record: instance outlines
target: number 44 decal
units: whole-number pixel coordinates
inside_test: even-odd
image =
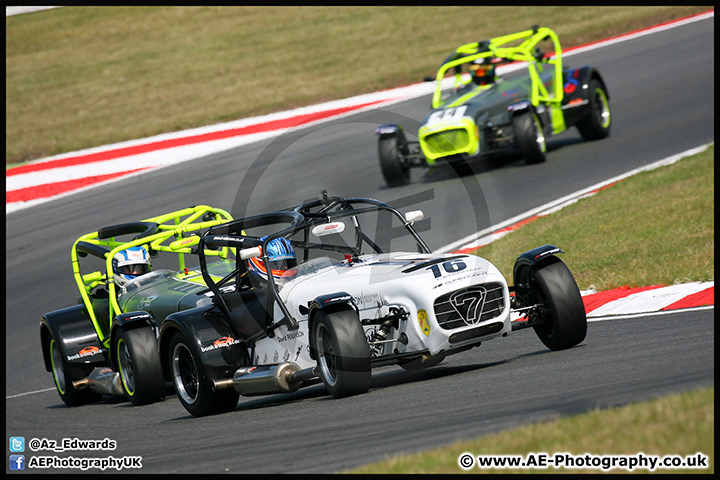
[[[447,261],[441,264],[444,271],[448,273],[452,273],[460,271],[466,269],[466,264],[461,260],[456,260]],[[441,270],[440,265],[436,264],[426,268],[433,272],[435,279],[443,275],[443,273]]]
[[[454,121],[461,119],[464,115],[467,109],[467,105],[456,107],[450,108],[443,110],[437,111],[430,115],[425,125],[431,125],[436,123]]]

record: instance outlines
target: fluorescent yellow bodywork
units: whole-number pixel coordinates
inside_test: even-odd
[[[470,92],[443,105],[442,94],[442,81],[449,70],[482,58],[501,58],[519,62],[526,62],[531,84],[529,101],[536,108],[542,103],[550,110],[553,132],[557,134],[565,130],[564,116],[561,109],[561,103],[563,99],[562,65],[561,48],[557,35],[550,29],[545,27],[490,39],[487,51],[477,53],[482,42],[469,43],[460,47],[455,51],[461,56],[442,65],[436,76],[436,88],[433,95],[432,105],[433,109],[445,108],[431,115],[425,125],[420,128],[418,136],[421,148],[428,164],[434,164],[437,158],[458,154],[477,155],[480,145],[480,132],[471,117],[458,118],[451,111],[456,110],[489,87],[477,87]],[[553,80],[549,90],[543,83],[539,75],[543,68],[538,69],[538,59],[534,56],[537,45],[544,40],[552,41],[554,52],[548,57],[542,60],[543,66],[550,65],[553,70]],[[455,75],[455,88],[468,84],[472,80],[463,80],[459,70]],[[442,117],[446,111],[451,112],[447,121]],[[507,46],[519,42],[518,46]],[[438,115],[433,122],[433,115]]]
[[[157,223],[158,231],[151,235],[128,242],[117,241],[113,238],[101,239],[96,231],[82,236],[74,243],[71,253],[73,273],[83,301],[100,340],[108,349],[110,338],[104,335],[89,298],[90,290],[100,284],[107,284],[109,295],[109,317],[111,322],[116,315],[122,313],[117,300],[117,289],[114,281],[112,263],[113,258],[116,253],[131,247],[144,245],[152,251],[178,254],[179,270],[185,270],[184,255],[190,253],[192,246],[198,243],[194,239],[183,245],[184,233],[196,231],[233,220],[232,216],[224,210],[203,205],[199,205],[143,220],[141,222]],[[81,275],[77,246],[80,241],[111,249],[105,256],[107,274],[96,272]],[[206,250],[205,254],[226,258],[230,249],[226,247],[218,250]],[[215,216],[214,220],[194,222],[208,212]],[[165,244],[168,240],[172,243]]]
[[[479,149],[479,131],[472,118],[468,117],[463,118],[449,122],[443,122],[430,126],[425,125],[419,128],[418,137],[424,154],[428,163],[431,164],[438,158],[456,154],[461,154],[476,155]]]

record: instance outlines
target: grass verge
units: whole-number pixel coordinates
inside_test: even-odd
[[[493,262],[512,284],[512,268],[517,254],[545,244],[554,244],[566,252],[560,255],[573,273],[581,290],[594,289],[601,291],[626,286],[668,285],[714,279],[714,145],[705,151],[671,165],[635,175],[563,209],[561,213],[538,218],[475,252]]]
[[[637,456],[641,451],[645,456],[693,456],[699,452],[708,457],[708,468],[690,469],[656,468],[653,473],[714,473],[714,386],[691,392],[670,395],[647,402],[638,403],[520,427],[468,442],[459,442],[443,448],[393,458],[345,472],[362,474],[381,473],[431,474],[466,473],[502,473],[506,474],[529,473],[629,473],[629,469],[619,468],[604,469],[600,468],[480,468],[476,465],[466,471],[459,467],[458,460],[463,453],[478,455],[517,455],[526,460],[529,453],[554,455],[564,453],[579,457],[589,454],[594,456],[617,455]],[[635,468],[631,473],[651,473],[648,468]]]
[[[61,153],[284,110],[418,82],[426,75],[431,75],[451,50],[468,42],[524,30],[535,24],[555,29],[564,47],[583,44],[711,9],[707,6],[671,6],[507,7],[499,6],[465,7],[328,6],[316,7],[117,7],[71,6],[6,18],[6,166]]]

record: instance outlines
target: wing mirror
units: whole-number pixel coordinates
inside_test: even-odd
[[[411,211],[406,213],[405,216],[406,222],[407,222],[412,225],[415,222],[422,220],[424,218],[424,214],[421,210],[417,210],[415,211]]]
[[[241,249],[239,253],[241,259],[244,260],[260,256],[262,252],[262,250],[260,246],[256,246],[256,247],[247,248],[245,249]]]

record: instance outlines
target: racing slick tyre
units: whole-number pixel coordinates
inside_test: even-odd
[[[313,327],[319,375],[331,395],[336,398],[340,398],[368,392],[371,382],[371,354],[357,313],[352,308],[333,312],[318,311]]]
[[[181,403],[188,412],[196,417],[225,413],[231,411],[237,406],[240,395],[233,389],[228,389],[215,392],[212,387],[212,380],[208,378],[202,373],[200,360],[191,342],[180,332],[176,330],[171,337],[169,347],[169,368],[177,395]]]
[[[536,164],[544,162],[546,158],[546,141],[542,126],[538,116],[533,112],[525,112],[517,115],[513,117],[513,125],[517,147],[527,164]]]
[[[397,135],[385,135],[380,137],[378,145],[381,170],[384,178],[390,187],[396,187],[408,184],[410,180],[410,169],[402,164],[400,160],[398,139]]]
[[[555,351],[569,348],[582,342],[585,338],[587,330],[587,319],[583,301],[576,283],[571,273],[565,264],[556,257],[552,257],[533,272],[530,284],[536,300],[542,304],[541,315],[545,318],[545,322],[534,327],[535,332],[544,345]]]
[[[578,130],[584,140],[595,140],[605,138],[610,134],[611,122],[611,118],[609,102],[607,93],[601,83],[596,79],[592,79],[589,84],[589,114],[577,123]]]
[[[119,326],[116,336],[114,352],[116,364],[122,383],[124,392],[133,405],[138,406],[156,402],[165,398],[166,386],[162,374],[157,341],[153,328],[139,328],[128,330]]]
[[[51,336],[45,347],[49,349],[53,375],[57,391],[65,404],[70,407],[77,406],[101,400],[103,395],[93,392],[89,388],[81,389],[76,389],[73,384],[73,379],[67,375],[67,364],[61,352],[58,343]]]

